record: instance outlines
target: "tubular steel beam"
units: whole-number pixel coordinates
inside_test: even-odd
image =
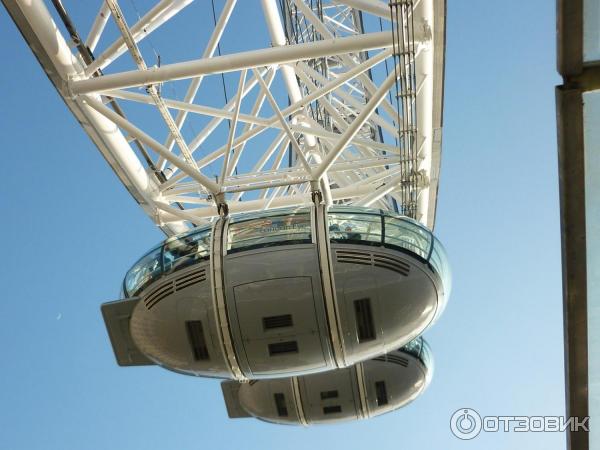
[[[309,59],[345,53],[392,47],[392,32],[379,32],[365,35],[334,39],[322,40],[322,41],[256,50],[206,59],[195,60],[167,65],[143,71],[130,71],[88,79],[70,81],[69,85],[71,93],[75,95],[136,86],[141,86],[217,73],[225,73],[245,69],[289,63],[299,60]]]

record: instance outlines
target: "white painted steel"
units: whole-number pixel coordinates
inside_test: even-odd
[[[110,15],[110,10],[106,2],[102,1],[100,9],[93,24],[89,34],[85,41],[85,45],[89,48],[92,53],[95,49],[101,35],[102,34],[107,23]]]
[[[312,59],[351,52],[364,51],[382,48],[388,48],[392,46],[392,32],[378,32],[366,35],[324,40],[313,43],[301,44],[250,51],[206,59],[194,60],[157,67],[141,71],[131,71],[78,80],[73,80],[69,82],[71,94],[75,96],[95,92],[102,92],[107,90],[149,85],[164,82],[213,74],[224,73],[273,65],[288,64],[298,60]]]
[[[136,43],[139,42],[190,4],[193,0],[162,0],[145,15],[135,24],[131,28],[131,33]],[[116,40],[91,64],[85,70],[85,75],[90,76],[95,73],[98,69],[104,69],[121,55],[127,51],[127,46],[122,36]]]
[[[203,10],[212,17],[209,4],[187,0],[160,0],[138,19],[113,0],[89,11],[89,31],[72,19],[96,59],[86,67],[70,45],[70,37],[54,21],[43,0],[2,0],[62,97],[121,180],[151,219],[170,235],[218,215],[216,202],[226,203],[232,213],[311,203],[311,191],[320,190],[325,204],[339,203],[393,209],[408,176],[402,170],[404,160],[394,139],[401,125],[396,107],[396,75],[390,9],[387,3],[379,0],[324,0],[310,3],[302,0],[261,0],[264,21],[247,22],[241,29],[237,24],[256,5],[228,0],[221,5],[206,41],[181,44],[201,52],[201,58],[178,62],[162,54],[171,63],[147,68],[140,43],[152,33],[152,40],[169,39],[167,22]],[[417,175],[418,179],[417,219],[431,227],[434,222],[440,159],[441,97],[443,82],[445,8],[443,0],[406,1],[412,6],[410,19],[414,21],[415,68],[418,89],[416,102],[418,135]],[[269,37],[258,50],[249,48],[233,53],[223,46],[223,38],[233,33],[238,43],[265,26]],[[209,90],[207,80],[232,72],[236,82],[224,85],[233,94],[219,106],[219,93]],[[163,128],[157,130],[134,113],[141,108],[156,109],[164,121]],[[135,60],[137,70],[113,69],[128,51]],[[169,84],[189,80],[182,97],[170,96]],[[127,119],[109,107],[108,98],[116,100],[127,111]],[[106,38],[109,21],[117,21],[119,37]],[[191,134],[183,126],[202,117],[202,126]],[[144,157],[130,146],[134,137],[148,154]],[[223,55],[215,55],[220,44]]]

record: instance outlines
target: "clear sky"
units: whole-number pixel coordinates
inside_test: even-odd
[[[0,263],[0,335],[2,363],[0,374],[0,449],[138,448],[142,449],[299,448],[375,449],[565,449],[565,436],[558,433],[488,433],[468,442],[456,439],[450,432],[449,419],[456,409],[469,406],[484,415],[564,415],[562,312],[554,86],[561,82],[555,71],[555,2],[551,0],[506,1],[450,0],[448,6],[443,155],[436,233],[448,250],[454,273],[453,293],[443,318],[426,335],[436,358],[436,374],[428,391],[408,407],[380,418],[341,425],[306,428],[275,426],[252,420],[228,420],[218,381],[181,376],[155,367],[120,368],[116,365],[99,309],[101,302],[115,299],[124,273],[137,257],[163,237],[125,190],[60,99],[4,9],[0,9],[0,87],[0,142],[4,170],[0,187],[0,228],[4,250]]]

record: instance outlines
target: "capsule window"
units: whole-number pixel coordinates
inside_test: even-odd
[[[370,300],[367,298],[354,301],[354,308],[357,327],[358,341],[360,343],[376,339]]]
[[[282,393],[274,393],[274,398],[275,404],[277,411],[279,417],[286,417],[288,416],[288,412],[286,404],[285,395]]]
[[[286,314],[284,315],[265,317],[261,320],[263,321],[263,327],[265,331],[278,328],[284,328],[293,326],[292,314]]]
[[[387,394],[386,385],[384,381],[379,381],[375,383],[376,398],[377,404],[378,406],[382,406],[388,404],[388,399]]]
[[[198,320],[199,321],[186,321],[186,326],[188,337],[192,350],[195,360],[197,361],[210,359],[204,335],[202,322]]]
[[[287,214],[277,215],[270,215],[244,220],[237,223],[235,217],[230,223],[228,229],[228,245],[227,254],[254,248],[260,248],[283,245],[302,244],[309,244],[312,242],[311,217],[307,211],[291,211]]]
[[[338,397],[338,391],[336,390],[332,390],[328,391],[324,391],[320,393],[321,400],[324,400]]]
[[[165,272],[174,271],[193,265],[200,261],[209,259],[211,242],[211,229],[209,228],[175,238],[167,240],[163,249],[163,268]]]
[[[287,341],[285,342],[281,342],[269,344],[268,347],[270,356],[272,356],[289,353],[298,353],[298,345],[296,341]]]
[[[342,409],[340,405],[336,405],[332,406],[327,406],[323,407],[323,413],[326,414],[330,414],[339,413],[343,410]]]

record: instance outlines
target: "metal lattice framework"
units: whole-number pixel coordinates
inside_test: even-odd
[[[71,15],[71,5],[54,0],[47,4],[40,0],[2,1],[62,97],[123,183],[154,222],[170,235],[227,212],[254,211],[309,203],[316,198],[330,204],[347,204],[397,210],[433,227],[439,174],[443,84],[445,0],[408,0],[386,3],[376,0],[270,0],[239,2],[228,0],[214,4],[214,25],[206,42],[186,42],[190,55],[185,59],[160,65],[160,60],[173,60],[161,52],[159,60],[143,46],[150,40],[169,40],[169,22],[175,22],[185,15],[199,12],[189,7],[193,0],[162,0],[138,17],[113,0],[98,3],[100,9]],[[229,52],[221,44],[230,32],[240,47],[248,40],[254,45],[260,29],[267,37],[261,48]],[[264,21],[239,27],[230,24],[258,8]],[[201,2],[208,15],[212,14],[210,2]],[[214,87],[221,83],[225,98]]]

